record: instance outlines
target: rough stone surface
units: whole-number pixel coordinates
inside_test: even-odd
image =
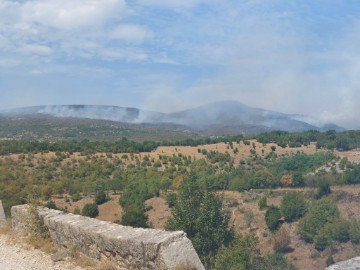
[[[50,232],[51,238],[59,247],[67,249],[75,249],[90,257],[100,260],[110,260],[122,267],[130,269],[174,269],[178,266],[182,266],[202,270],[204,268],[191,242],[183,231],[170,232],[154,229],[146,229],[129,227],[72,214],[67,214],[61,211],[44,208],[38,208],[39,215]],[[13,206],[11,211],[13,226],[15,228],[26,229],[28,227],[29,213],[27,205]]]
[[[6,221],[6,219],[2,203],[1,199],[0,201],[0,225]]]
[[[356,257],[349,260],[340,262],[339,262],[326,268],[325,270],[360,270],[360,257]]]

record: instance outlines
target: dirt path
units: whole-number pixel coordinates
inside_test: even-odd
[[[9,241],[9,237],[5,234],[0,234],[0,269],[3,270],[82,270],[84,269],[69,262],[60,261],[62,262],[56,262],[56,263],[51,260],[50,255],[46,254],[27,245],[19,244],[13,244]]]

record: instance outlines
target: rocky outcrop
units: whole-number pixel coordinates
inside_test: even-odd
[[[6,222],[6,218],[2,203],[1,199],[0,201],[0,225]]]
[[[356,257],[351,259],[350,259],[346,261],[339,262],[326,268],[325,270],[353,270],[360,269],[360,257]]]
[[[52,241],[60,247],[67,249],[74,249],[90,257],[100,260],[110,260],[122,267],[128,269],[203,269],[204,268],[191,242],[183,231],[170,232],[161,230],[136,228],[129,227],[72,214],[68,214],[61,211],[44,208],[38,208],[38,212],[45,225],[49,230]],[[13,206],[11,211],[13,227],[18,228],[27,229],[30,215],[28,205]]]

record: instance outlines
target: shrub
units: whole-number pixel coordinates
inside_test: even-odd
[[[148,222],[148,218],[146,214],[145,215],[145,210],[143,206],[134,205],[132,206],[127,206],[124,210],[124,214],[123,214],[121,223],[122,225],[136,227],[147,228],[149,227]]]
[[[57,209],[57,207],[54,201],[52,200],[51,200],[47,202],[45,206],[50,209]]]
[[[171,208],[175,205],[177,200],[177,196],[176,193],[169,193],[165,196],[167,197],[165,198],[167,203],[169,207],[170,208]]]
[[[280,225],[280,221],[279,220],[281,217],[282,216],[279,208],[272,205],[268,208],[268,209],[265,214],[265,220],[268,227],[271,231],[274,231],[278,229]]]
[[[328,228],[325,227],[320,230],[319,230],[318,234],[315,235],[313,240],[314,244],[314,247],[318,250],[323,250],[331,244],[333,240],[331,236],[331,234]]]
[[[349,231],[350,223],[347,221],[341,218],[337,218],[327,225],[328,227],[329,225],[330,229],[331,235],[334,240],[340,242],[346,242],[350,240]]]
[[[328,198],[324,198],[314,203],[306,215],[301,219],[300,219],[298,227],[300,236],[308,242],[313,242],[314,238],[318,233],[321,228],[325,226],[325,224],[329,222],[336,217],[339,217],[339,211],[337,207],[333,201]]]
[[[314,238],[314,244],[315,248],[319,250],[323,250],[327,247],[328,247],[332,245],[334,241],[341,242],[346,242],[350,239],[349,234],[349,222],[343,219],[339,218],[334,218],[333,220],[327,223],[320,229],[318,233]]]
[[[71,197],[73,201],[73,202],[77,202],[80,198],[80,196],[79,192],[75,192],[77,193],[74,193]]]
[[[328,195],[332,192],[331,191],[329,183],[323,180],[318,183],[316,198],[317,197],[319,199],[324,196]]]
[[[354,218],[350,220],[349,225],[349,237],[351,242],[356,244],[360,243],[360,222]]]
[[[269,269],[278,270],[296,270],[297,268],[281,254],[277,253],[270,253],[272,254],[267,254],[264,258],[260,258],[256,264],[252,269],[261,270],[271,270]]]
[[[98,216],[99,212],[98,207],[96,203],[88,203],[87,205],[86,203],[82,210],[82,215],[85,216],[86,216],[94,218],[94,217]]]
[[[302,195],[303,194],[293,191],[286,193],[283,198],[280,206],[281,212],[285,218],[286,221],[290,222],[298,219],[303,216],[307,209],[307,205]]]
[[[103,190],[99,191],[98,191],[95,196],[95,203],[98,205],[100,205],[106,202],[107,200],[108,202],[108,198],[106,194]]]
[[[253,264],[253,260],[258,254],[258,240],[255,236],[250,234],[246,236],[235,239],[231,246],[227,248],[222,247],[218,253],[215,258],[214,266],[212,269],[218,270],[229,269],[252,269]]]
[[[333,264],[335,264],[335,262],[331,254],[330,253],[326,261],[326,265],[327,267]]]
[[[259,199],[258,204],[260,210],[264,210],[267,206],[267,197],[265,196],[263,196]]]
[[[288,231],[285,227],[281,227],[275,234],[273,237],[273,247],[276,252],[285,252],[289,250],[289,246],[291,242],[290,236]]]

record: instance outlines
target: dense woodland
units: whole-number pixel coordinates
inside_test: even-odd
[[[331,131],[323,133],[315,131],[292,133],[278,131],[251,137],[240,136],[196,139],[189,139],[178,141],[155,142],[151,141],[135,142],[124,138],[115,142],[68,141],[46,142],[9,140],[0,142],[0,197],[8,214],[12,205],[26,203],[31,198],[38,198],[49,207],[56,207],[50,197],[54,195],[66,194],[70,200],[75,201],[88,194],[95,194],[94,203],[83,208],[81,214],[95,217],[97,213],[97,206],[107,201],[110,193],[121,193],[119,202],[123,209],[122,224],[141,227],[150,227],[146,213],[145,201],[151,197],[164,196],[172,210],[172,217],[168,220],[167,229],[186,231],[207,269],[295,269],[295,266],[282,255],[288,251],[287,233],[283,228],[281,219],[288,223],[298,222],[299,234],[303,240],[312,244],[319,252],[329,248],[334,251],[337,244],[350,241],[355,244],[360,242],[360,222],[353,217],[344,220],[340,215],[331,192],[332,185],[360,184],[360,165],[349,162],[346,158],[340,159],[331,151],[335,149],[342,151],[359,148],[360,144],[360,131],[350,131],[338,133]],[[266,197],[260,198],[259,205],[265,212],[266,223],[275,240],[274,253],[260,257],[257,238],[253,235],[238,235],[229,224],[230,215],[223,206],[222,199],[215,193],[223,190],[246,191],[254,189],[273,189],[279,187],[291,188],[300,187],[310,187],[314,189],[312,195],[306,197],[299,193],[295,192],[283,197],[280,207],[267,205]],[[162,155],[155,159],[146,154],[161,146],[195,146],[203,158],[195,159],[179,152],[170,156]],[[310,155],[299,152],[293,155],[278,155],[275,149],[287,147],[300,147],[314,142],[317,148],[323,150]],[[233,157],[239,154],[238,143],[251,147],[251,155],[236,163]],[[274,143],[271,152],[263,155],[258,154],[253,139],[263,144]],[[224,142],[228,148],[225,153],[206,150],[204,145]],[[56,153],[49,158],[48,152]],[[331,252],[328,259],[330,264],[332,257]],[[80,158],[75,159],[75,152]]]

